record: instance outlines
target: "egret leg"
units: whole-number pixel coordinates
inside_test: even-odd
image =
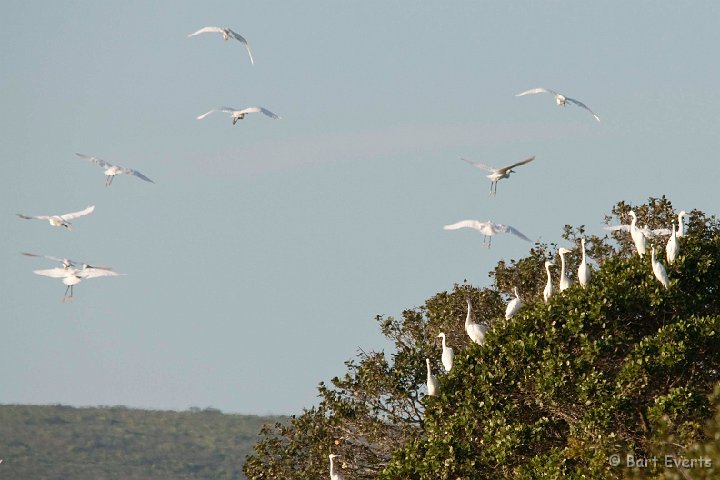
[[[63,299],[63,303],[67,301],[67,297],[68,291],[69,290],[71,286],[68,285],[66,288],[66,291],[65,291]]]
[[[114,174],[113,176],[110,176],[109,187],[112,183],[114,178]]]

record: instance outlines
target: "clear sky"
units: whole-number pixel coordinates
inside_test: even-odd
[[[514,237],[497,237],[491,250],[481,248],[481,236],[471,231],[445,232],[441,226],[468,218],[511,224],[535,240],[558,241],[564,224],[584,225],[600,233],[602,217],[619,199],[641,204],[650,196],[668,195],[677,208],[719,213],[720,81],[720,3],[709,1],[508,2],[326,1],[45,1],[2,2],[0,40],[0,155],[5,166],[0,177],[0,256],[4,273],[0,279],[0,403],[110,405],[183,410],[195,405],[242,413],[295,413],[316,403],[316,384],[344,372],[343,362],[358,351],[387,348],[373,320],[376,314],[396,315],[464,279],[483,287],[495,262],[525,256],[530,245]],[[128,276],[88,280],[76,287],[73,304],[62,304],[63,283],[31,273],[35,269],[55,267],[51,262],[19,256],[22,250],[108,265]],[[499,184],[497,198],[488,198],[489,181],[459,156],[501,167],[531,155],[537,159]],[[139,170],[157,183],[121,176],[107,189],[101,169],[74,156],[78,151]],[[261,105],[284,117],[279,121],[255,114],[233,126],[225,113],[198,121],[194,117],[222,104],[239,108]],[[72,233],[14,216],[73,212],[95,204],[96,212],[75,222]],[[585,102],[603,121],[576,107],[558,108],[549,94],[516,98],[513,94],[541,85]],[[228,26],[248,39],[256,58],[253,67],[239,42],[223,42],[219,34],[185,37],[205,25]]]

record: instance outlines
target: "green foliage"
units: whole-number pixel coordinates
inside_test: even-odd
[[[553,275],[556,286],[559,268],[555,245],[537,244],[526,258],[500,262],[490,275],[495,285],[479,289],[463,284],[429,298],[423,306],[403,312],[402,319],[378,317],[381,330],[395,345],[393,354],[359,352],[357,361],[347,362],[348,374],[320,387],[321,404],[286,424],[266,431],[244,469],[249,478],[320,478],[327,475],[327,453],[340,453],[347,478],[426,479],[525,478],[618,478],[633,474],[627,468],[610,466],[609,455],[650,455],[670,435],[676,452],[702,441],[704,424],[714,410],[708,395],[720,379],[720,227],[716,219],[694,210],[689,214],[687,235],[679,240],[680,254],[674,265],[666,265],[671,287],[666,290],[653,275],[648,256],[638,257],[628,232],[614,232],[605,236],[587,236],[584,227],[565,226],[563,238],[579,246],[581,237],[586,238],[588,255],[598,265],[586,290],[576,284],[544,304],[542,294],[546,279],[544,264],[547,259],[557,265]],[[635,210],[640,225],[665,229],[678,217],[665,197],[635,207],[619,202],[605,221],[609,224],[629,223],[628,211]],[[467,298],[471,300],[476,321],[482,321],[490,326],[484,347],[472,343],[464,331]],[[440,380],[440,396],[424,397],[424,358],[429,357]],[[437,333],[443,331],[455,353],[455,366],[447,375],[442,371]],[[524,303],[519,313],[508,321],[504,317],[505,304],[513,287],[518,287]],[[566,257],[571,277],[576,272],[581,256],[576,249]],[[648,244],[663,247],[667,237],[655,237]]]
[[[0,478],[15,479],[56,479],[93,480],[105,478],[142,479],[243,479],[241,468],[245,457],[257,439],[257,433],[264,422],[277,421],[279,417],[263,417],[223,414],[216,409],[194,410],[187,412],[151,411],[128,409],[123,407],[77,408],[62,406],[42,406],[0,405],[0,457],[5,460],[0,466]]]

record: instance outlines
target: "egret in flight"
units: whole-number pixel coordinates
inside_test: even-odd
[[[262,107],[250,107],[240,110],[238,110],[232,107],[218,107],[196,117],[199,121],[203,119],[214,112],[222,112],[230,114],[233,120],[233,125],[235,125],[238,120],[242,120],[248,113],[261,113],[273,119],[281,119],[281,117]]]
[[[541,88],[535,88],[519,93],[514,96],[522,96],[532,94],[545,93],[549,93],[553,95],[558,106],[565,107],[567,102],[574,104],[589,111],[598,122],[600,122],[599,116],[595,114],[592,110],[583,103],[577,100],[563,95],[559,93],[549,89]]]
[[[519,296],[517,287],[514,287],[515,298],[510,301],[507,305],[505,314],[505,318],[508,319],[512,318],[520,309],[522,305],[522,302]]]
[[[36,270],[33,271],[35,274],[52,278],[60,278],[67,287],[63,298],[63,302],[68,301],[72,301],[73,297],[73,289],[74,285],[78,284],[84,279],[88,279],[106,276],[117,276],[122,274],[109,270],[92,267],[84,264],[81,268],[73,267],[62,268],[58,267],[52,269]]]
[[[655,254],[655,249],[656,248],[652,247],[651,252],[651,261],[654,275],[666,289],[669,287],[669,279],[665,269],[663,265],[656,259]]]
[[[513,227],[508,225],[499,224],[489,221],[485,222],[481,222],[477,220],[463,220],[456,223],[444,226],[444,230],[455,230],[463,228],[471,228],[478,231],[484,235],[483,244],[490,248],[491,244],[492,236],[501,233],[510,233],[522,239],[532,243],[532,240]]]
[[[343,478],[339,473],[335,472],[334,463],[334,459],[338,457],[339,455],[334,454],[330,454],[329,456],[330,464],[330,479],[333,480],[343,480]]]
[[[578,280],[581,286],[585,288],[590,278],[590,271],[586,262],[585,239],[583,238],[581,239],[582,259],[580,265],[578,269]]]
[[[62,258],[46,255],[37,254],[25,252],[21,252],[21,254],[26,256],[33,257],[44,258],[55,261],[59,262],[63,268],[80,267],[84,265],[88,267],[93,268],[105,270],[113,270],[108,267],[91,265],[84,262],[73,260],[66,258]]]
[[[462,160],[476,167],[491,173],[485,176],[491,180],[490,192],[489,196],[495,196],[496,194],[498,181],[504,178],[509,178],[510,174],[514,172],[513,168],[519,166],[524,165],[534,160],[535,155],[524,160],[499,168],[492,167],[478,162],[474,162],[461,157]]]
[[[436,396],[439,391],[439,386],[438,381],[435,375],[433,375],[431,369],[430,360],[426,357],[427,373],[427,384],[428,396]]]
[[[90,206],[81,211],[59,215],[53,215],[29,216],[21,214],[17,214],[17,216],[23,219],[32,219],[47,220],[51,226],[58,227],[65,227],[68,231],[72,231],[72,225],[70,221],[92,213],[95,207],[94,206]]]
[[[646,238],[652,238],[658,235],[668,235],[671,233],[670,229],[654,229],[652,230],[645,226],[641,228],[637,226],[637,217],[634,211],[628,212],[632,219],[630,225],[626,224],[614,226],[606,226],[604,230],[615,231],[621,231],[630,232],[638,254],[642,257],[646,252]]]
[[[570,250],[562,247],[557,251],[560,255],[561,259],[561,270],[560,277],[559,288],[561,292],[568,288],[572,285],[572,282],[568,276],[566,272],[566,268],[565,259],[564,255],[571,252]]]
[[[468,310],[465,322],[465,326],[466,332],[473,342],[479,345],[484,345],[485,339],[485,335],[487,331],[487,326],[484,324],[476,323],[472,321],[472,308],[470,299],[466,299],[468,307]]]
[[[454,352],[452,348],[446,345],[446,337],[444,333],[440,332],[437,336],[442,338],[442,356],[441,358],[444,369],[448,372],[452,369],[454,358]]]
[[[548,280],[543,292],[544,303],[547,303],[554,293],[554,288],[550,271],[549,267],[554,265],[549,261],[545,261],[545,268],[547,275]]]
[[[115,175],[124,174],[132,175],[150,183],[154,183],[155,182],[138,171],[112,164],[96,157],[85,155],[80,153],[76,153],[77,156],[96,164],[105,169],[106,180],[105,185],[106,187],[111,185]]]
[[[252,52],[248,43],[245,38],[240,35],[229,28],[223,27],[207,26],[193,33],[188,35],[188,38],[199,35],[205,33],[220,33],[225,41],[229,40],[231,38],[235,39],[245,46],[250,58],[251,64],[255,64],[254,63]]]

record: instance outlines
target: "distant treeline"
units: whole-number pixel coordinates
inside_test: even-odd
[[[262,424],[283,421],[284,417],[267,417],[227,414],[212,408],[205,409],[193,408],[186,412],[141,410],[118,407],[77,408],[59,405],[50,406],[0,405],[0,479],[67,479],[80,480],[123,479],[127,480],[144,479],[244,479],[242,468],[246,455],[250,453]]]

